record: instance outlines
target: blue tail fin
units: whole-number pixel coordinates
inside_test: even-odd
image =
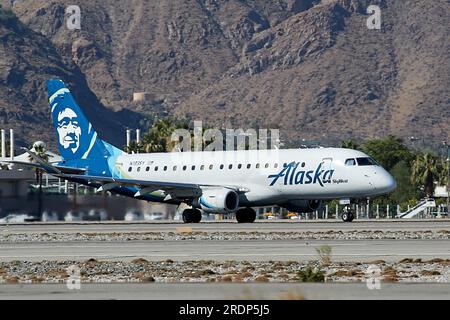
[[[56,131],[57,141],[60,153],[64,161],[70,162],[81,163],[85,162],[80,160],[88,160],[86,162],[93,163],[93,159],[104,160],[122,153],[122,151],[103,141],[98,137],[97,133],[76,102],[66,85],[60,80],[47,80],[48,96],[52,115],[53,125]]]

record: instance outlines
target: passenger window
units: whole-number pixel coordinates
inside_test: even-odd
[[[190,169],[195,170],[196,166],[192,166],[192,168]]]
[[[265,166],[265,168],[269,168],[269,163],[266,163]]]
[[[242,168],[242,164],[238,164],[238,169],[241,169]]]
[[[220,169],[223,169],[224,167],[224,165],[222,163],[220,166]]]
[[[137,172],[140,172],[141,168],[142,167],[138,167],[137,170]]]
[[[212,170],[214,166],[212,164],[211,166],[210,164],[209,169]]]
[[[256,165],[256,169],[259,169],[260,168],[260,164],[258,162]]]
[[[345,161],[345,165],[348,166],[355,166],[356,164],[356,163],[355,159],[351,158],[353,159],[348,159]]]
[[[167,171],[168,167],[166,166],[165,165],[163,170],[166,171]]]
[[[158,166],[155,166],[155,167],[154,171],[158,171]]]
[[[230,171],[233,167],[233,165],[231,163],[229,166]]]
[[[183,171],[186,171],[187,170],[187,166],[183,166]]]
[[[278,167],[278,163],[275,163],[274,166],[275,169],[279,168]]]
[[[177,170],[177,166],[174,166],[173,169],[173,171],[176,171]]]
[[[146,168],[147,173],[150,169],[150,167],[146,167]]]
[[[204,165],[201,165],[200,170],[202,170],[203,171],[205,167]]]
[[[128,170],[128,172],[132,172],[132,167],[129,167]]]
[[[251,164],[247,164],[247,169],[250,169],[251,168]]]

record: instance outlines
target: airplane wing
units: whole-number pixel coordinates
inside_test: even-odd
[[[42,170],[49,174],[53,175],[54,174],[83,174],[86,170],[84,169],[68,167],[49,164],[44,162],[39,163],[29,162],[17,161],[13,161],[7,160],[9,161],[4,161],[1,163],[9,164],[13,164],[20,165],[28,167],[37,168]]]
[[[248,192],[248,190],[233,186],[206,185],[160,181],[151,181],[143,180],[125,179],[109,177],[94,176],[73,174],[55,174],[55,176],[60,178],[78,181],[82,181],[93,186],[99,186],[96,192],[111,190],[120,187],[134,187],[138,189],[134,197],[139,197],[157,191],[161,191],[165,196],[165,201],[176,199],[196,198],[202,196],[202,187],[224,187],[235,191],[238,193],[243,193]]]
[[[1,163],[10,164],[14,164],[21,165],[29,167],[36,168],[40,169],[50,174],[58,174],[62,172],[55,167],[51,165],[43,163],[37,163],[18,161],[13,161],[7,160],[9,161],[4,161]]]

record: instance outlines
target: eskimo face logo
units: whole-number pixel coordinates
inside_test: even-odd
[[[71,108],[65,108],[58,113],[57,120],[58,123],[57,130],[59,138],[59,144],[65,149],[69,149],[75,154],[80,146],[81,128],[79,124],[78,116]]]

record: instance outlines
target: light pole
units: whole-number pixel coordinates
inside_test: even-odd
[[[447,164],[447,202],[447,216],[449,216],[450,214],[450,147],[447,143],[447,156],[446,160]]]
[[[447,167],[447,182],[446,186],[447,196],[447,215],[450,215],[450,144],[449,144],[445,141],[443,141],[443,144],[447,151],[446,159]]]

